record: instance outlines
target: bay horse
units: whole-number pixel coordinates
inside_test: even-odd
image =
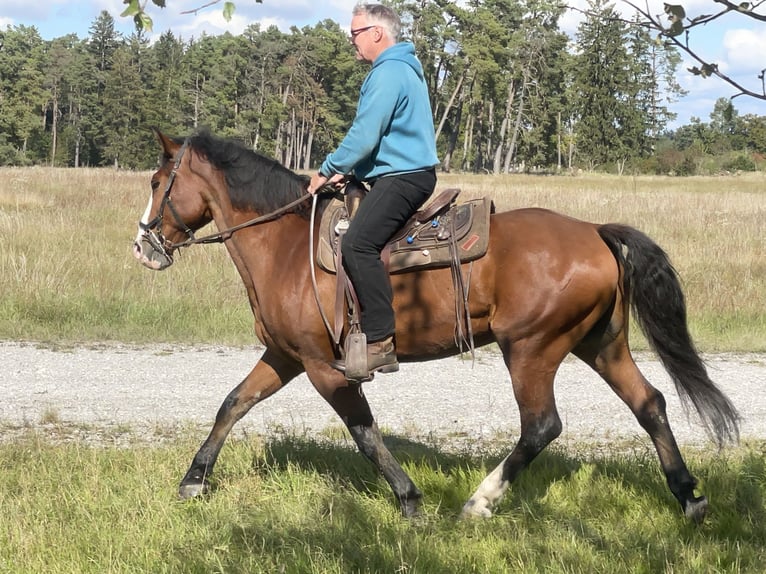
[[[508,369],[520,417],[520,435],[513,449],[483,481],[462,508],[462,516],[489,516],[513,480],[563,430],[554,399],[554,376],[565,357],[571,352],[598,373],[630,409],[653,442],[670,490],[689,519],[701,523],[707,512],[707,498],[695,494],[696,481],[687,468],[668,422],[664,396],[646,380],[633,360],[628,341],[629,313],[631,309],[683,400],[691,403],[717,445],[738,438],[738,412],[711,380],[688,332],[685,299],[676,272],[664,251],[642,231],[622,224],[593,224],[537,207],[492,213],[487,254],[472,263],[468,297],[471,327],[477,347],[496,342]],[[186,499],[209,492],[209,478],[225,439],[237,421],[304,371],[313,385],[344,422],[359,449],[386,478],[405,518],[417,514],[422,494],[387,448],[361,386],[349,383],[331,364],[337,353],[319,307],[334,308],[336,277],[316,268],[313,282],[308,247],[316,244],[318,223],[313,227],[306,178],[232,140],[220,138],[204,131],[183,139],[155,132],[163,150],[161,165],[151,178],[151,195],[134,243],[134,256],[145,266],[156,270],[168,268],[178,247],[213,241],[223,241],[245,285],[255,322],[255,333],[266,349],[249,374],[225,397],[209,434],[194,457],[179,486],[179,497]],[[415,271],[391,276],[395,299],[397,352],[400,361],[421,361],[457,354],[453,285],[450,268]],[[219,233],[199,239],[193,233],[213,220]]]

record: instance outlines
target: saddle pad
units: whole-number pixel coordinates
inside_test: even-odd
[[[390,241],[389,273],[397,273],[449,266],[453,259],[449,245],[454,241],[461,262],[468,262],[482,257],[486,252],[489,239],[489,219],[494,207],[488,197],[454,205],[445,213],[424,224],[417,224],[412,220]],[[335,199],[326,207],[320,225],[316,261],[321,268],[330,273],[336,273],[335,262],[335,254],[338,243],[337,225],[344,223],[347,216],[343,201]]]

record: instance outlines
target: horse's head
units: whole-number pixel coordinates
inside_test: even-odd
[[[162,270],[173,264],[173,252],[187,240],[194,239],[194,232],[209,222],[211,217],[202,195],[191,183],[196,179],[189,166],[192,154],[187,139],[182,145],[158,131],[156,133],[163,150],[163,163],[151,178],[151,193],[147,207],[139,223],[139,229],[134,242],[133,251],[134,255],[142,264],[151,269]]]

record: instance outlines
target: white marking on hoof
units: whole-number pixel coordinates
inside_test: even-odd
[[[179,487],[179,498],[182,500],[187,500],[205,495],[208,491],[208,486],[204,483],[200,483],[196,484],[184,484]]]
[[[481,498],[477,500],[471,499],[464,504],[461,514],[461,518],[467,519],[478,518],[489,518],[493,516],[493,513],[490,507],[489,502],[486,498]]]
[[[505,458],[491,473],[487,475],[471,498],[464,505],[461,516],[466,517],[478,517],[487,518],[493,515],[492,509],[502,497],[509,486],[509,482],[502,478]]]

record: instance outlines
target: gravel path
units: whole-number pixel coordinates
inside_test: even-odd
[[[59,438],[119,441],[124,436],[160,437],[170,429],[191,427],[204,438],[224,397],[247,374],[261,354],[261,349],[171,347],[167,345],[146,348],[112,345],[56,349],[31,343],[0,342],[0,435],[7,440],[27,428],[56,429]],[[380,375],[363,387],[383,431],[411,436],[447,438],[468,443],[497,439],[509,441],[518,436],[518,414],[507,373],[498,354],[479,349],[475,362],[457,357],[417,364],[403,364],[398,374]],[[576,359],[567,360],[560,369],[556,385],[557,404],[565,428],[561,440],[601,442],[645,436],[632,415],[600,378]],[[251,411],[235,429],[238,433],[283,431],[313,434],[339,427],[341,422],[319,396],[304,375]],[[766,354],[725,355],[706,355],[709,374],[740,410],[742,438],[766,439]],[[678,441],[683,444],[704,444],[707,438],[694,412],[688,418],[668,377],[653,355],[638,356],[638,363],[647,378],[666,395],[669,417]]]

